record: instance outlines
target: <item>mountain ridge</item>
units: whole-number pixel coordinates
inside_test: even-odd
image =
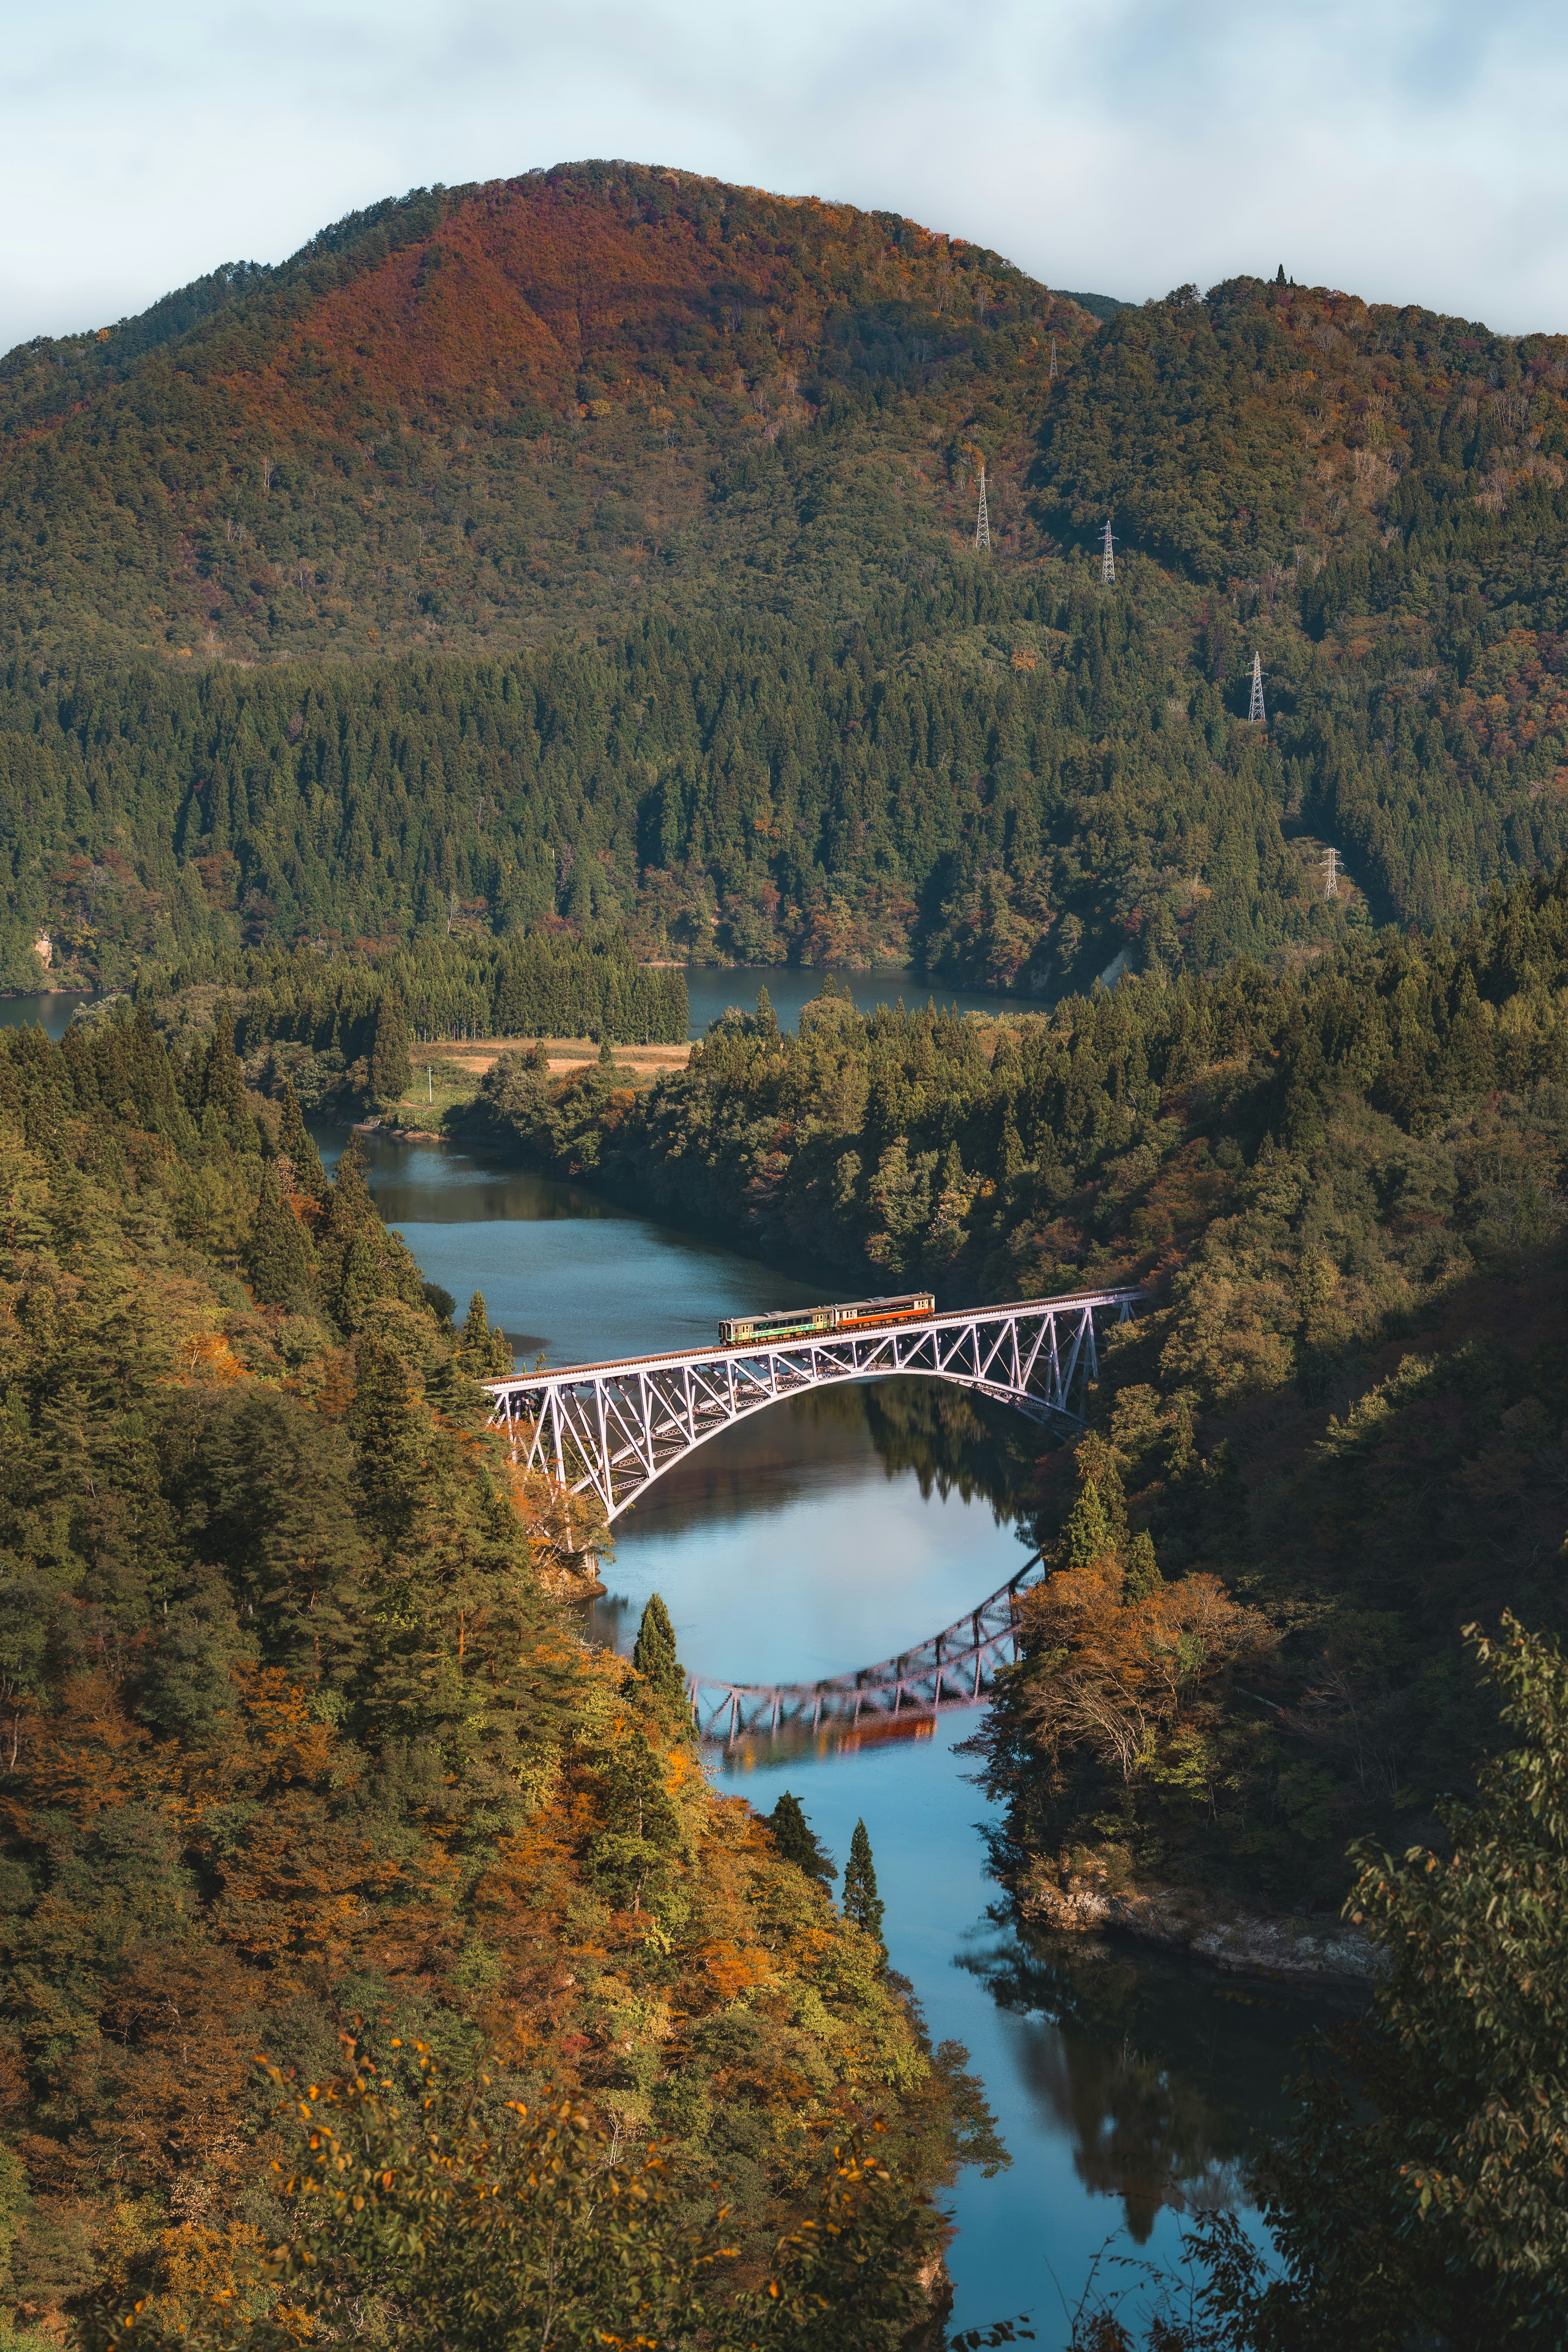
[[[1568,853],[1568,342],[1246,276],[1095,318],[985,249],[901,219],[628,164],[586,164],[387,202],[326,230],[276,272],[232,264],[117,331],[12,354],[0,371],[0,832],[8,864],[0,971],[26,986],[44,929],[71,969],[118,982],[143,955],[291,940],[406,938],[420,923],[628,925],[642,951],[769,961],[916,960],[947,979],[1048,994],[1129,950],[1142,969],[1311,952],[1349,920],[1464,921],[1489,887]],[[1314,860],[1333,843],[1354,887],[1325,904]],[[1247,723],[1253,656],[1266,677],[1267,725]],[[1119,578],[1103,583],[1098,541],[1110,515]],[[984,467],[992,545],[973,546]]]

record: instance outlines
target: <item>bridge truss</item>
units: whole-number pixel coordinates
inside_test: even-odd
[[[945,1708],[973,1706],[990,1696],[998,1669],[1016,1659],[1016,1599],[1045,1572],[1038,1554],[973,1611],[915,1649],[873,1666],[820,1682],[790,1685],[735,1685],[692,1677],[688,1685],[694,1719],[703,1740],[730,1747],[750,1738],[851,1729],[876,1722],[931,1719]]]
[[[1099,1375],[1099,1334],[1109,1322],[1126,1323],[1142,1292],[1131,1287],[1016,1303],[900,1324],[563,1368],[486,1382],[494,1401],[491,1422],[508,1432],[519,1465],[546,1472],[574,1493],[596,1495],[612,1522],[658,1476],[718,1432],[787,1397],[841,1382],[909,1374],[949,1381],[1068,1431],[1081,1426],[1086,1389]]]

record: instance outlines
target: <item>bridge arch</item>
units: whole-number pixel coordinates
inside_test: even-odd
[[[493,1424],[507,1431],[519,1465],[545,1471],[573,1493],[595,1495],[614,1522],[655,1480],[721,1431],[790,1396],[843,1382],[900,1375],[946,1380],[1068,1431],[1082,1428],[1086,1390],[1098,1378],[1100,1339],[1108,1325],[1129,1321],[1142,1291],[1128,1287],[1013,1304],[772,1343],[697,1349],[562,1368],[489,1381]]]

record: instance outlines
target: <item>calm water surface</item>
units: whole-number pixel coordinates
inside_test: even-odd
[[[53,991],[0,998],[0,1027],[38,1023],[51,1040],[58,1042],[77,1008],[98,1001],[89,993]]]
[[[690,1037],[701,1037],[709,1023],[730,1006],[753,1011],[759,989],[765,988],[781,1025],[794,1029],[803,1005],[821,992],[826,971],[789,966],[719,967],[687,966]],[[840,971],[833,976],[847,987],[857,1006],[864,1013],[901,1002],[912,1011],[931,1001],[942,1007],[994,1013],[1017,1011],[1029,1001],[994,992],[958,989],[918,976],[909,968],[885,967],[874,971]]]
[[[857,1818],[865,1818],[876,1857],[892,1963],[913,1981],[934,2038],[962,2040],[984,2082],[1013,2162],[991,2180],[969,2171],[952,2192],[956,2326],[1031,2310],[1041,2347],[1058,2346],[1095,2252],[1120,2231],[1121,2250],[1174,2254],[1184,2209],[1246,2200],[1247,2154],[1279,2117],[1294,2040],[1323,2013],[1301,1998],[1216,1979],[1126,1948],[1070,1938],[1026,1943],[996,1918],[979,1826],[987,1810],[954,1748],[976,1720],[959,1714],[922,1738],[779,1760],[757,1752],[723,1759],[719,1770],[763,1810],[789,1785],[841,1866]],[[722,1680],[805,1680],[874,1663],[931,1634],[994,1589],[1026,1557],[1005,1507],[1012,1423],[934,1384],[910,1381],[837,1391],[776,1406],[717,1438],[666,1476],[618,1527],[598,1632],[629,1648],[646,1597],[657,1588],[671,1608],[685,1664]],[[464,1303],[477,1286],[521,1357],[560,1363],[692,1343],[710,1336],[721,1313],[834,1294],[562,1185],[442,1147],[400,1145],[368,1139],[375,1197],[432,1277]],[[321,1136],[329,1159],[343,1138]]]

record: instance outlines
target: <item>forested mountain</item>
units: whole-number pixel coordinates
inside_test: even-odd
[[[993,254],[889,215],[770,196],[672,172],[595,163],[457,191],[423,191],[339,223],[279,269],[231,268],[117,329],[18,348],[0,371],[0,498],[10,644],[70,658],[85,649],[249,658],[310,651],[363,656],[396,647],[501,648],[675,600],[704,608],[791,580],[794,593],[841,612],[967,510],[963,431],[985,425],[1008,449],[1014,489],[999,489],[1008,529],[1026,529],[1016,481],[1056,349],[1059,369],[1097,322]],[[835,430],[840,408],[863,429]]]
[[[1308,949],[1348,919],[1461,919],[1484,890],[1568,849],[1568,698],[1563,692],[1567,343],[1249,278],[1133,309],[1052,294],[994,255],[903,221],[634,166],[593,164],[405,199],[339,225],[279,269],[230,268],[120,328],[17,350],[0,367],[0,622],[12,654],[0,682],[0,813],[7,867],[0,982],[35,981],[40,930],[68,971],[115,981],[143,957],[263,938],[397,940],[418,926],[614,922],[652,954],[817,961],[921,959],[933,975],[1052,995],[1126,950],[1144,969],[1211,968],[1230,953]],[[1349,861],[1351,893],[1313,907],[1324,843]],[[971,548],[980,464],[986,465],[993,548]],[[1252,651],[1264,665],[1269,726],[1246,722]],[[1110,513],[1120,546],[1115,584],[1100,581],[1097,535]]]

